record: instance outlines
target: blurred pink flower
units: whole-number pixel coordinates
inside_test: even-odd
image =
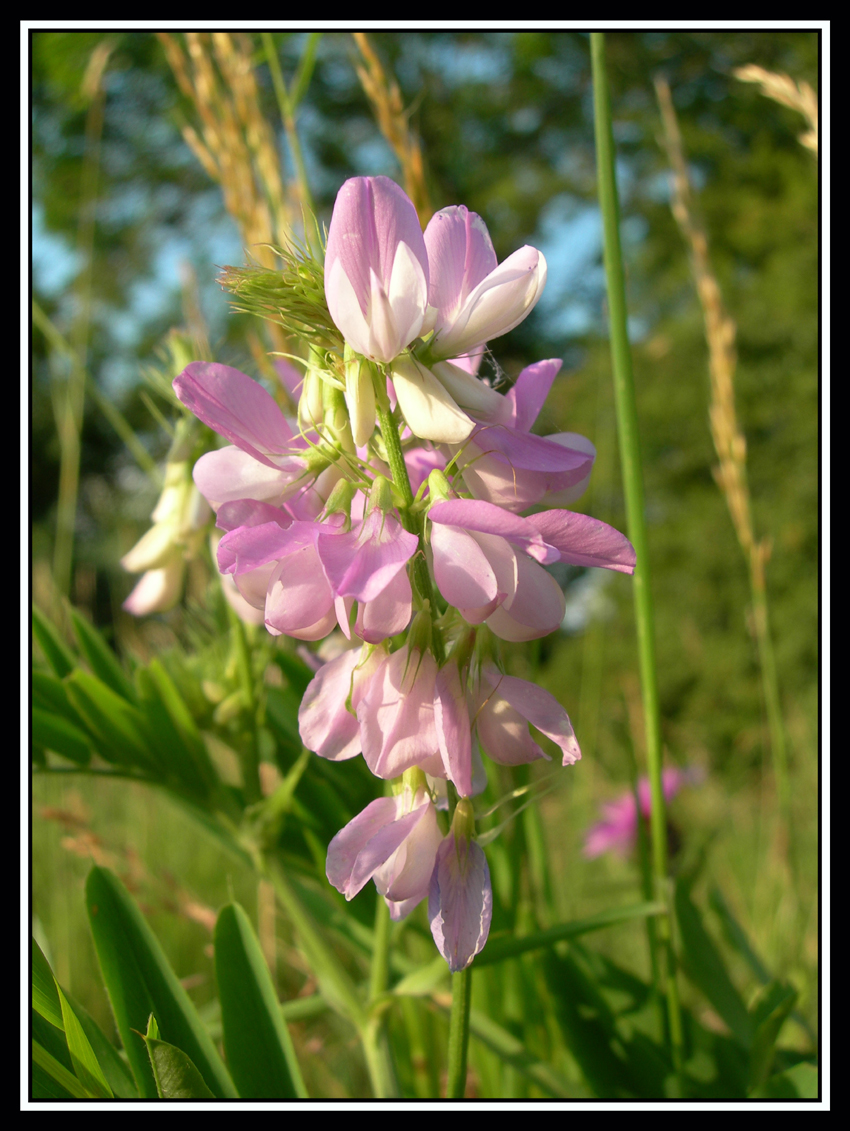
[[[585,857],[592,858],[612,850],[622,856],[628,855],[636,844],[638,832],[637,816],[634,793],[629,790],[613,801],[600,806],[605,819],[589,827],[586,835],[583,853]],[[668,766],[662,773],[662,782],[665,800],[669,802],[682,786],[695,780],[695,772]],[[638,783],[638,793],[641,815],[645,820],[649,820],[651,809],[650,787],[648,778],[642,777]]]

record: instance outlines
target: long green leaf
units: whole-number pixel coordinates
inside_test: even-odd
[[[41,611],[34,605],[32,611],[32,630],[48,664],[56,675],[61,679],[73,670],[77,663],[77,659],[61,638],[57,630]]]
[[[66,685],[70,702],[89,728],[97,742],[98,753],[110,763],[128,766],[134,765],[150,771],[159,772],[155,757],[144,739],[146,724],[144,715],[95,676],[77,669],[67,678]]]
[[[79,717],[69,703],[64,683],[54,674],[42,671],[32,670],[31,675],[32,704],[45,711],[59,715],[78,726],[80,725]]]
[[[817,1066],[806,1062],[802,1062],[782,1072],[769,1077],[762,1087],[755,1089],[751,1094],[751,1098],[782,1099],[810,1099],[815,1100],[819,1098],[819,1072]]]
[[[307,1096],[290,1035],[283,1018],[268,968],[246,913],[237,903],[224,906],[219,915],[214,934],[216,974],[221,1004],[224,1046],[229,1068],[241,1097],[251,1099],[274,1099]]]
[[[32,965],[31,991],[32,995],[32,1008],[45,1019],[60,1030],[64,1029],[62,1013],[57,989],[51,969],[36,940],[31,938]]]
[[[200,732],[187,705],[170,675],[159,659],[155,658],[150,663],[147,669],[158,696],[163,705],[174,728],[179,735],[197,774],[207,788],[213,788],[217,782],[217,776]]]
[[[796,1003],[798,993],[793,988],[780,982],[774,982],[769,985],[757,1001],[751,1011],[754,1025],[754,1033],[750,1059],[749,1086],[751,1091],[758,1089],[766,1082],[773,1064],[776,1045],[780,1030]]]
[[[62,1014],[65,1033],[69,1051],[76,1075],[79,1080],[90,1095],[100,1098],[112,1098],[112,1092],[84,1031],[72,1008],[56,982]]]
[[[119,880],[108,869],[96,867],[89,874],[86,885],[87,910],[100,966],[118,1028],[141,1096],[154,1098],[158,1093],[147,1053],[138,1034],[145,1031],[151,1012],[157,1018],[163,1039],[186,1052],[217,1097],[234,1097],[236,1091],[224,1065],[185,991],[180,984],[157,940],[135,903]]]
[[[75,609],[69,606],[69,612],[76,637],[83,655],[98,678],[120,696],[130,702],[135,702],[135,697],[132,686],[114,653],[97,630]]]
[[[684,970],[688,977],[702,992],[738,1040],[749,1050],[753,1039],[753,1025],[744,1003],[729,976],[720,954],[705,927],[700,914],[690,897],[687,880],[679,879],[675,891],[675,909],[682,945]]]
[[[73,1098],[82,1099],[89,1098],[89,1094],[77,1078],[49,1053],[33,1038],[32,1043],[32,1055],[33,1065],[41,1069],[48,1077],[54,1081],[68,1094]]]
[[[68,991],[63,991],[87,1037],[105,1077],[115,1096],[119,1098],[138,1099],[138,1092],[131,1072],[115,1047],[84,1007]]]
[[[37,707],[32,707],[32,733],[33,743],[41,748],[52,751],[65,757],[79,765],[87,765],[91,758],[90,744],[85,733],[66,719],[42,710]]]
[[[530,951],[552,946],[556,943],[637,918],[644,918],[664,913],[664,905],[658,902],[645,902],[626,907],[612,909],[588,918],[565,923],[520,937],[492,939],[475,961],[476,968],[494,964]]]
[[[176,727],[159,694],[151,673],[146,668],[138,668],[135,674],[140,706],[145,716],[145,737],[163,769],[163,775],[166,781],[176,783],[196,796],[206,797],[209,791],[207,783],[199,772],[194,758]]]

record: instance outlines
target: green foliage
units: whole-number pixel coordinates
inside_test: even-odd
[[[226,1056],[231,1073],[242,1097],[260,1099],[306,1096],[306,1091],[288,1030],[282,1016],[268,969],[247,915],[238,904],[230,904],[220,911],[215,931],[216,973],[221,1003]]]

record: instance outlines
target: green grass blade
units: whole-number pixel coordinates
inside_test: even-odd
[[[806,1062],[801,1062],[791,1068],[769,1077],[762,1087],[756,1089],[750,1093],[750,1098],[781,1099],[808,1099],[815,1100],[819,1098],[819,1071],[816,1065]]]
[[[76,1075],[79,1080],[89,1094],[99,1098],[112,1098],[113,1094],[84,1030],[57,982],[56,987],[62,1012],[64,1028],[69,1051]]]
[[[158,1094],[149,1059],[139,1033],[144,1032],[151,1012],[155,1016],[164,1039],[186,1052],[217,1097],[235,1097],[236,1090],[209,1036],[200,1021],[190,999],[180,984],[159,943],[135,903],[119,880],[108,869],[96,867],[89,874],[86,885],[87,910],[100,966],[118,1028],[141,1096],[153,1098]]]
[[[65,680],[69,700],[97,741],[98,753],[110,763],[126,766],[137,766],[156,773],[159,769],[154,756],[143,737],[146,732],[146,722],[143,714],[99,679],[81,670],[76,670]]]
[[[32,938],[32,976],[31,980],[32,1008],[45,1019],[60,1030],[64,1029],[61,1006],[54,978],[48,962],[35,939]]]
[[[32,1056],[33,1066],[39,1068],[68,1094],[73,1098],[80,1099],[89,1099],[89,1094],[77,1078],[43,1048],[34,1038],[32,1044]]]
[[[780,982],[773,982],[768,986],[750,1011],[754,1026],[754,1032],[750,1059],[749,1080],[749,1091],[751,1092],[762,1087],[768,1079],[773,1064],[777,1040],[781,1029],[796,1003],[798,993],[793,988]]]
[[[215,788],[218,779],[200,732],[186,703],[168,672],[159,660],[154,658],[148,666],[148,673],[158,696],[193,765],[194,770],[205,786],[209,789]]]
[[[117,694],[129,702],[135,702],[135,696],[132,686],[116,656],[98,631],[75,609],[69,606],[69,612],[74,630],[81,652],[97,677]]]
[[[556,943],[637,918],[644,918],[664,913],[664,905],[657,902],[645,902],[626,907],[609,910],[583,920],[578,920],[556,925],[551,928],[515,938],[493,938],[475,960],[476,968],[494,964],[530,951],[552,946]]]
[[[44,711],[58,715],[79,726],[80,720],[76,713],[69,703],[64,683],[53,674],[33,669],[31,673],[31,685],[33,706],[37,706]]]
[[[703,923],[701,915],[691,899],[686,881],[679,879],[675,889],[675,911],[681,939],[683,968],[688,977],[702,992],[738,1040],[749,1050],[753,1039],[753,1024],[746,1007],[730,978],[721,956]]]
[[[221,1004],[224,1047],[230,1071],[241,1097],[248,1099],[275,1099],[308,1096],[292,1043],[263,954],[246,913],[237,903],[231,903],[223,908],[219,915],[214,934],[216,973]]]
[[[90,744],[86,735],[76,726],[64,718],[45,711],[37,707],[32,707],[32,738],[35,745],[43,749],[50,750],[65,757],[79,765],[87,765],[91,758]]]
[[[87,1037],[105,1077],[115,1096],[119,1098],[138,1099],[138,1092],[132,1074],[116,1048],[87,1011],[72,995],[63,991]]]
[[[46,661],[56,675],[61,679],[71,672],[77,664],[77,659],[61,638],[57,630],[47,618],[37,607],[32,606],[32,626],[33,634],[43,653]]]

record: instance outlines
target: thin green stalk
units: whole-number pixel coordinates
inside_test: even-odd
[[[414,498],[401,446],[399,433],[390,413],[379,406],[377,410],[377,417],[386,452],[393,483],[401,494],[403,503],[400,513],[402,524],[408,532],[416,534],[420,542],[419,549],[413,559],[413,578],[421,600],[428,600],[433,623],[437,613],[428,565],[424,550],[423,522],[410,511]],[[442,634],[436,624],[432,626],[432,647],[438,663],[442,665],[446,659]]]
[[[33,322],[41,331],[54,350],[67,356],[73,366],[80,366],[84,373],[85,385],[87,391],[141,467],[157,485],[161,486],[162,477],[156,464],[122,413],[103,395],[89,372],[82,366],[73,349],[37,302],[32,300],[32,314]]]
[[[370,969],[369,999],[373,1009],[367,1028],[363,1035],[364,1049],[377,1095],[386,1097],[400,1095],[392,1059],[390,1045],[386,1027],[386,1007],[374,1008],[375,1004],[387,991],[389,979],[389,946],[391,922],[388,908],[383,898],[379,896],[377,902],[372,955]]]
[[[467,1058],[470,1029],[470,1016],[472,965],[463,970],[452,975],[452,1005],[450,1019],[448,1051],[448,1068],[446,1098],[452,1099],[463,1098],[465,1091],[467,1071]]]
[[[312,213],[315,211],[295,122],[293,102],[287,91],[281,70],[278,56],[270,33],[262,32],[262,38],[279,108],[295,170],[301,204]],[[305,237],[309,238],[305,229]]]
[[[624,275],[619,233],[619,211],[615,170],[615,158],[609,98],[606,75],[604,33],[591,33],[591,44],[600,207],[603,221],[604,249],[617,420],[629,536],[635,549],[637,562],[634,578],[634,596],[640,673],[646,733],[647,761],[651,795],[651,843],[655,897],[669,906],[665,799],[662,784],[662,757],[653,610],[650,586],[648,548],[636,403],[628,335]],[[677,1070],[681,1063],[682,1030],[669,916],[658,917],[662,982],[667,1001],[672,1054]]]
[[[85,147],[82,166],[77,244],[83,267],[76,281],[78,305],[71,333],[72,361],[66,382],[54,386],[54,406],[60,450],[60,466],[53,571],[57,594],[66,597],[70,594],[75,524],[79,486],[81,442],[85,394],[85,368],[90,324],[96,202],[105,96],[100,80],[110,51],[106,45],[101,45],[92,55],[84,84],[84,94],[88,85],[90,102],[86,120]]]
[[[243,784],[248,805],[261,800],[262,792],[259,775],[259,754],[257,744],[256,700],[250,653],[244,624],[228,603],[227,610],[231,627],[240,687],[243,696],[250,729],[247,742],[243,745],[241,753]]]

